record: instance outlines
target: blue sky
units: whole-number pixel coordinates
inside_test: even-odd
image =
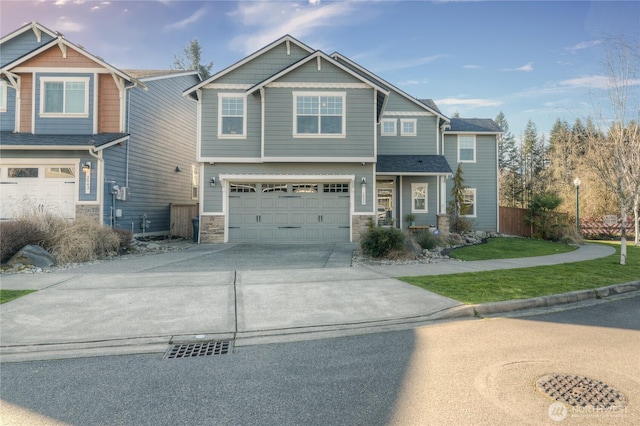
[[[576,118],[593,114],[594,105],[607,102],[603,83],[603,39],[620,34],[640,38],[640,2],[634,1],[493,1],[337,1],[315,0],[285,1],[99,1],[74,0],[16,1],[0,0],[0,33],[4,35],[33,20],[64,34],[72,42],[81,45],[117,68],[169,69],[175,56],[196,37],[203,48],[203,63],[214,62],[214,74],[287,33],[328,54],[338,51],[416,98],[433,98],[444,114],[450,116],[457,112],[467,118],[494,118],[501,111],[505,114],[512,133],[519,138],[530,118],[536,125],[539,132],[548,134],[557,117],[573,123]]]

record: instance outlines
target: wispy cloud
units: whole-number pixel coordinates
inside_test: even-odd
[[[437,105],[442,106],[459,106],[476,108],[479,107],[494,107],[499,106],[503,104],[503,102],[499,100],[491,99],[474,98],[470,99],[460,98],[443,98],[435,101]]]
[[[427,79],[411,79],[413,80],[409,80],[398,82],[397,85],[402,87],[403,86],[413,86],[422,84],[426,84],[430,81]]]
[[[591,41],[581,42],[573,46],[567,47],[564,49],[571,52],[572,53],[576,53],[577,51],[585,49],[602,44],[604,40],[595,40]]]
[[[482,66],[470,64],[463,66],[463,69],[481,69],[482,67]]]
[[[77,22],[72,21],[69,17],[65,16],[61,16],[55,23],[54,28],[62,33],[76,32],[80,32],[84,30],[85,26]]]
[[[85,3],[85,0],[57,0],[53,3],[57,6],[64,6],[67,4],[81,4]]]
[[[628,86],[635,86],[640,85],[640,79],[630,79],[625,82],[617,82],[606,76],[600,75],[594,75],[590,76],[585,76],[572,79],[562,80],[558,85],[571,88],[603,89],[607,89],[614,86],[618,86],[625,84]]]
[[[382,63],[378,62],[375,67],[375,71],[379,73],[382,72],[398,70],[412,68],[419,66],[425,65],[433,62],[439,59],[447,57],[445,55],[439,54],[437,55],[427,56],[419,58],[411,59],[403,61],[397,61]]]
[[[164,28],[166,30],[179,30],[189,26],[193,24],[199,20],[205,15],[207,11],[206,7],[202,7],[187,18],[184,19],[171,24],[165,25]]]
[[[238,2],[238,8],[229,14],[230,17],[237,20],[249,30],[248,34],[235,37],[231,42],[231,47],[247,54],[251,53],[286,34],[290,34],[298,38],[304,37],[312,33],[319,28],[337,26],[348,20],[354,9],[352,2],[332,2],[325,5],[313,0],[306,4],[285,2]]]
[[[533,62],[528,62],[528,63],[520,67],[516,68],[512,68],[502,69],[502,71],[516,71],[529,72],[533,71]]]

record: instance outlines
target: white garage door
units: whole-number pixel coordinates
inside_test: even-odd
[[[4,166],[0,167],[0,218],[4,220],[19,217],[25,214],[30,215],[36,213],[48,213],[67,218],[75,218],[76,182],[75,167],[70,165],[22,166]]]
[[[231,183],[229,197],[229,242],[250,242],[254,241],[273,242],[348,242],[350,238],[350,196],[349,183]]]

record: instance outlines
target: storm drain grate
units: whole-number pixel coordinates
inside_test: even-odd
[[[625,396],[620,392],[614,388],[602,382],[587,377],[562,374],[553,374],[540,377],[536,382],[536,388],[556,401],[568,404],[573,407],[580,407],[613,410],[620,409],[626,405],[627,401]]]
[[[205,356],[212,355],[223,355],[231,353],[231,342],[227,340],[228,341],[214,341],[183,344],[175,345],[167,350],[163,358],[164,359],[169,359],[184,358]]]

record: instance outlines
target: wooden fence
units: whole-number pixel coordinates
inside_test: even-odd
[[[192,218],[196,217],[199,213],[199,204],[176,204],[172,203],[170,206],[170,236],[176,237],[191,238],[193,237],[193,231]]]
[[[499,219],[500,227],[499,232],[504,234],[521,236],[526,237],[530,237],[532,234],[531,226],[527,225],[524,220],[527,210],[528,209],[499,206]]]
[[[581,234],[586,238],[612,238],[621,236],[621,230],[622,220],[616,216],[606,216],[603,218],[598,219],[590,218],[581,218],[580,222]],[[627,237],[634,236],[635,232],[634,221],[633,217],[627,216],[626,233]]]

